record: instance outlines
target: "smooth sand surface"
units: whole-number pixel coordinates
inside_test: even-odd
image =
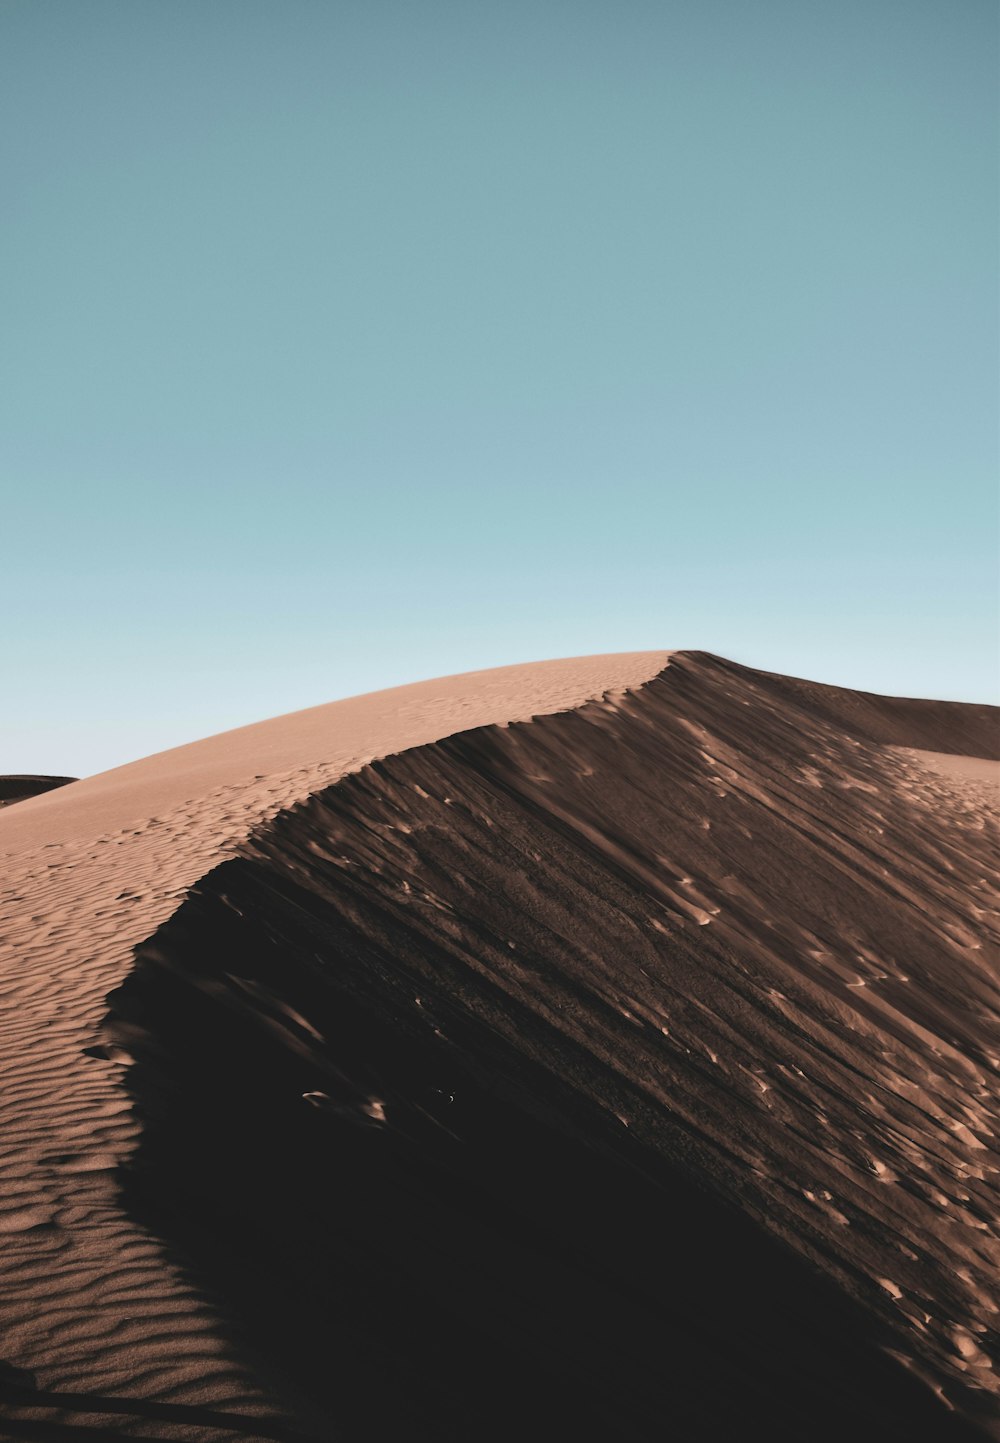
[[[955,778],[980,780],[990,784],[995,790],[1000,791],[1000,762],[991,758],[971,757],[911,748],[899,748],[900,755],[934,772]]]
[[[0,1127],[0,1287],[5,1321],[0,1393],[9,1437],[417,1439],[576,1438],[832,1440],[997,1437],[997,1202],[1000,1047],[1000,808],[982,761],[997,757],[997,714],[989,708],[874,697],[757,672],[699,653],[645,653],[491,671],[342,702],[175,750],[13,807],[0,818],[4,865]]]

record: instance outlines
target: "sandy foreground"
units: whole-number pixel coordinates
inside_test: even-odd
[[[48,1439],[731,1438],[752,1427],[772,1438],[1000,1438],[997,1189],[1000,778],[997,714],[988,707],[883,699],[756,672],[704,654],[653,651],[483,671],[338,702],[194,743],[2,808],[0,925],[0,1436]]]

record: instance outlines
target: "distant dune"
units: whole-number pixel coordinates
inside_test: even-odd
[[[8,806],[14,803],[49,791],[68,784],[76,779],[71,777],[9,774],[0,776],[0,807]]]
[[[331,704],[168,752],[4,809],[0,1045],[0,1279],[6,1350],[0,1362],[0,1435],[29,1438],[448,1439],[883,1440],[1000,1438],[997,1192],[1000,1049],[1000,726],[991,707],[876,697],[754,671],[703,653],[636,653],[482,672]]]

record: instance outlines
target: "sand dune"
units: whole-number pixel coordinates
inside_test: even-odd
[[[1000,1437],[997,1379],[998,856],[997,715],[990,708],[878,698],[752,671],[700,653],[645,653],[486,672],[342,702],[198,743],[17,804],[0,817],[5,870],[0,1200],[4,1423],[8,1437],[256,1438],[730,1438],[754,1429],[773,1439]]]
[[[0,776],[0,807],[10,806],[14,803],[55,789],[68,784],[77,779],[70,777],[61,777],[42,775],[9,774]]]

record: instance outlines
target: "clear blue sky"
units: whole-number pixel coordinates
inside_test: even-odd
[[[898,694],[996,700],[998,628],[997,8],[993,0],[607,0],[3,0],[0,4],[0,473],[4,482],[0,771],[86,773],[261,717],[424,676],[550,656],[657,647],[705,648],[768,669]]]

